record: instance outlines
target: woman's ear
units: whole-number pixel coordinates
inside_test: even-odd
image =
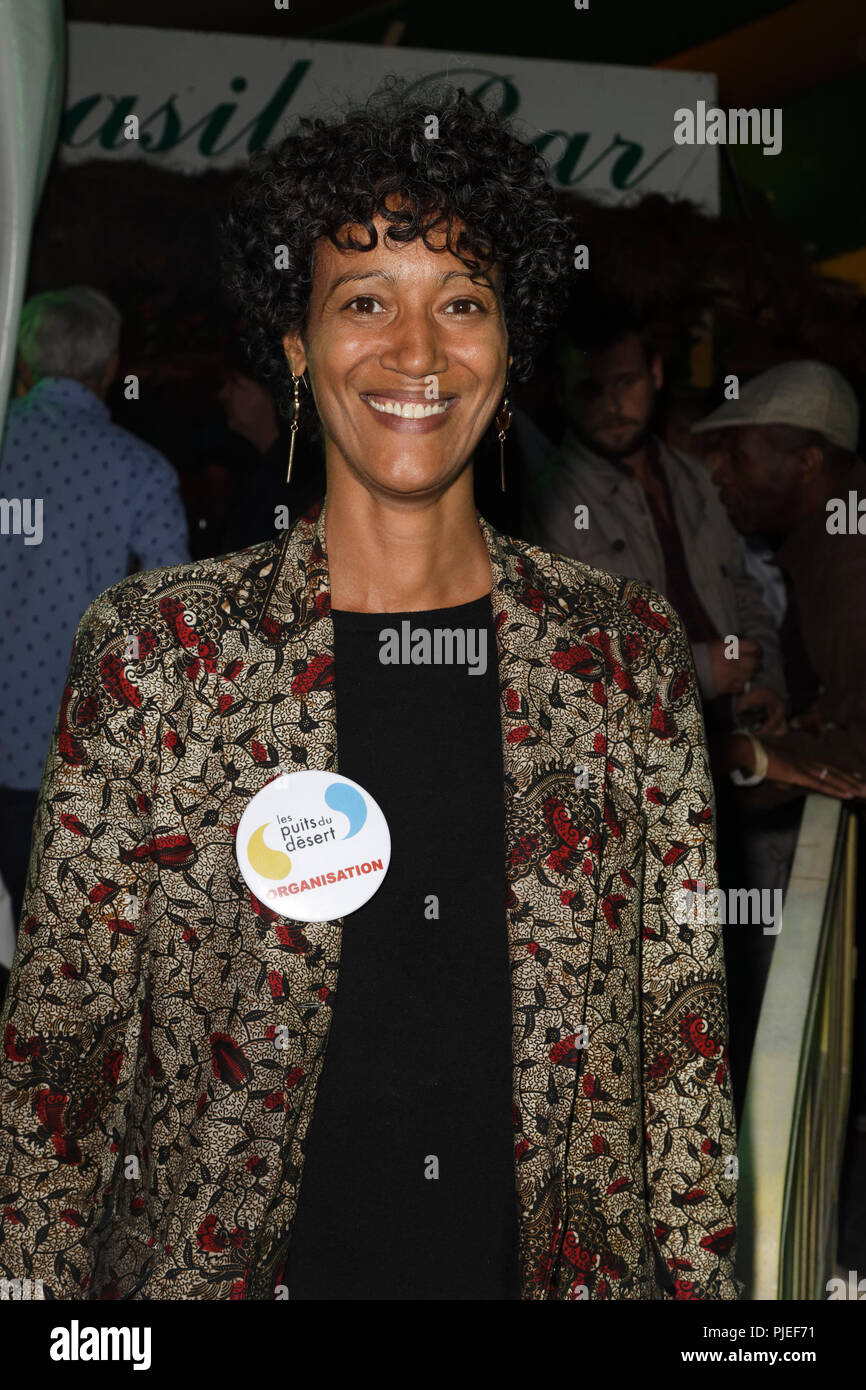
[[[283,348],[291,369],[295,376],[303,376],[307,365],[306,353],[302,339],[299,333],[286,333],[282,339]]]

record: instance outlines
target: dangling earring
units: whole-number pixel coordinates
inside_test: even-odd
[[[504,445],[506,433],[510,426],[512,418],[509,399],[507,394],[508,380],[506,375],[505,392],[501,406],[495,417],[496,424],[498,428],[498,436],[500,443],[500,468],[501,490],[504,494],[505,488],[504,461]]]
[[[301,378],[292,373],[292,377],[294,388],[293,413],[290,429],[291,435],[286,484],[290,483],[296,434],[299,426],[299,410],[300,406],[299,389],[299,382]]]

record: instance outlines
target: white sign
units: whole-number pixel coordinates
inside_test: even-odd
[[[254,796],[241,816],[236,836],[236,854],[243,878],[258,900],[282,916],[309,922],[331,921],[351,913],[368,901],[381,885],[389,865],[391,846],[389,829],[383,813],[369,793],[352,780],[332,772],[310,770],[277,776]]]
[[[702,99],[712,106],[717,94],[714,74],[368,46],[70,22],[67,98],[58,154],[65,163],[104,158],[147,158],[187,173],[244,162],[252,151],[280,138],[291,119],[299,114],[333,116],[348,100],[365,98],[390,72],[421,81],[430,78],[460,85],[513,123],[520,134],[544,153],[556,185],[616,203],[652,191],[691,198],[709,212],[718,212],[718,157],[716,148],[678,145],[674,140],[675,112]]]

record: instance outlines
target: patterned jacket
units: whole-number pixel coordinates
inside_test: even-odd
[[[286,1296],[281,1281],[332,1010],[339,1007],[340,921],[307,924],[280,917],[250,894],[236,862],[235,829],[250,798],[282,770],[337,770],[335,670],[323,506],[280,538],[212,559],[133,574],[98,596],[82,618],[42,780],[17,952],[2,1020],[4,1048],[0,1086],[0,1272],[8,1278],[42,1278],[46,1298],[272,1299]],[[681,888],[698,880],[715,887],[714,806],[694,671],[682,626],[669,604],[647,587],[503,536],[478,517],[492,565],[507,810],[504,864],[512,986],[514,1151],[523,1299],[735,1299],[736,1138],[727,1052],[727,1005],[721,928],[683,920]]]

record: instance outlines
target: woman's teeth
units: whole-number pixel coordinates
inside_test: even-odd
[[[414,403],[404,403],[386,400],[380,401],[369,396],[365,398],[374,409],[383,413],[387,413],[405,418],[424,418],[436,414],[444,413],[449,406],[447,401],[436,402],[428,404]]]

